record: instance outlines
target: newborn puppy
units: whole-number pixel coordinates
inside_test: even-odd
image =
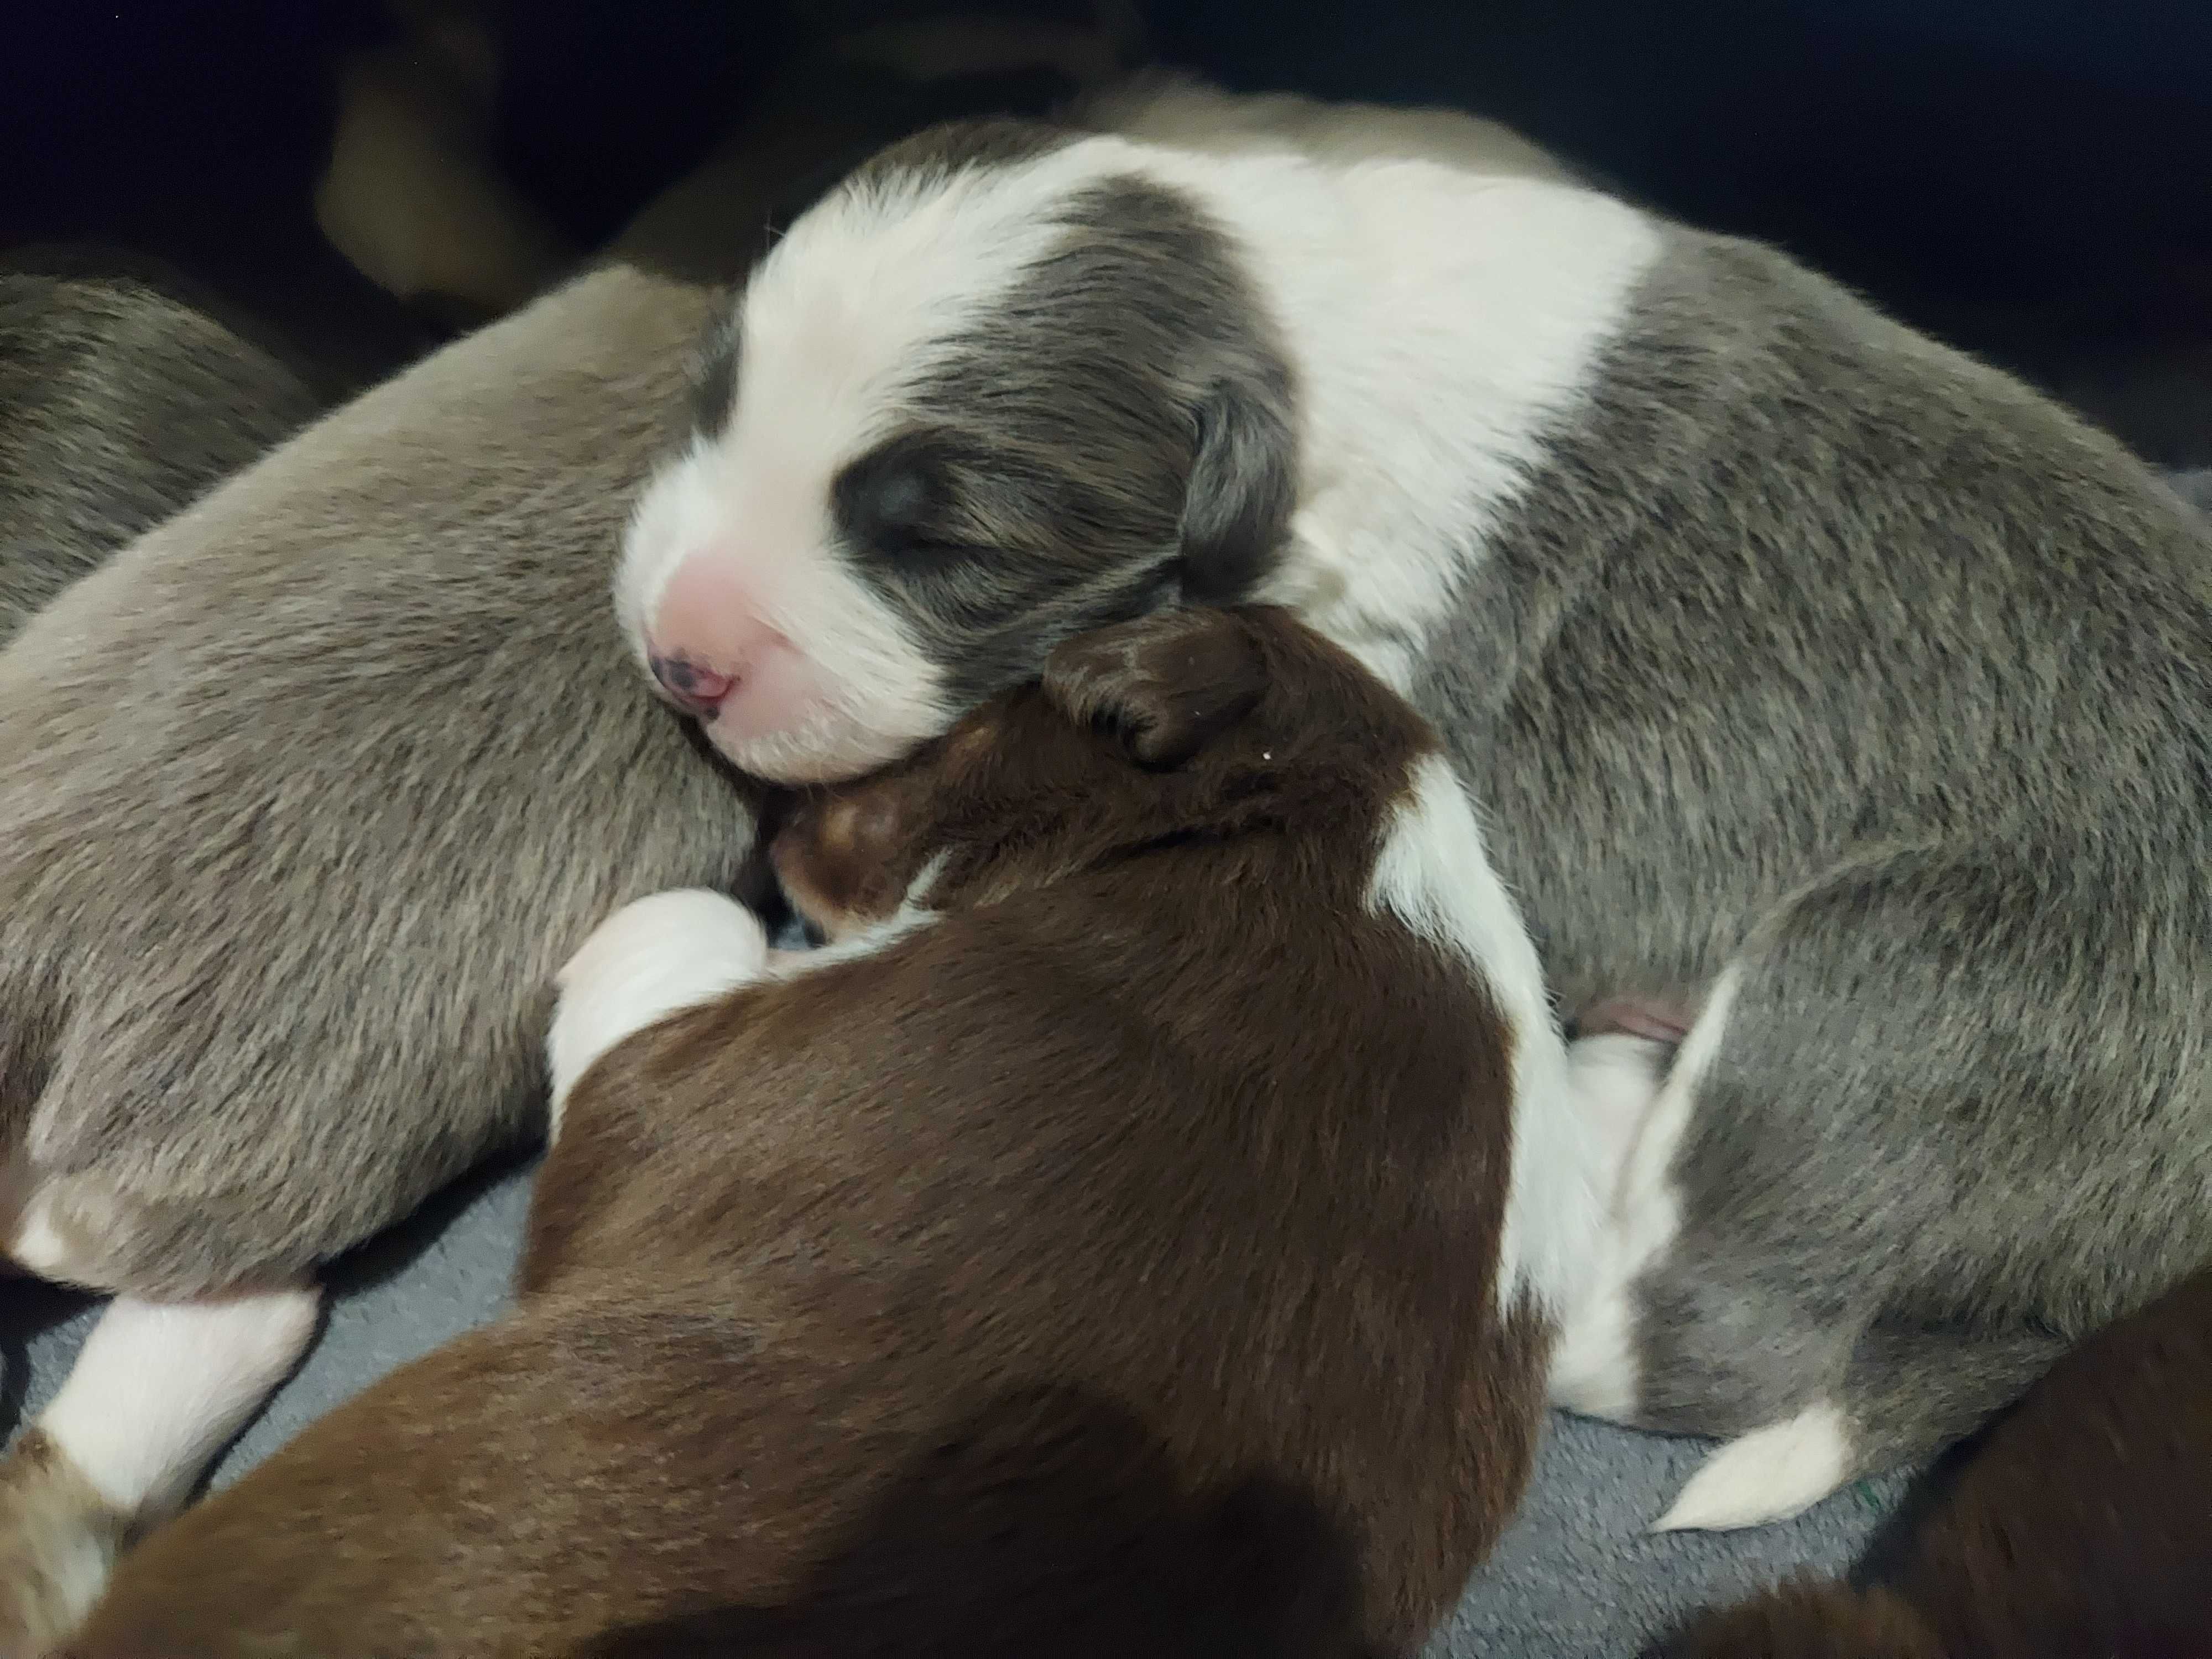
[[[1375,1655],[1413,1652],[1490,1547],[1528,1478],[1553,1320],[1594,1218],[1535,961],[1431,731],[1349,658],[1279,611],[1165,613],[1062,646],[1036,685],[1000,697],[894,771],[806,802],[773,848],[790,894],[833,942],[773,972],[757,921],[726,898],[672,891],[617,912],[569,963],[549,1043],[559,1127],[537,1194],[517,1312],[394,1375],[130,1556],[72,1652],[86,1659],[522,1654]]]
[[[1524,908],[1560,1006],[1601,1046],[1585,1055],[1613,1150],[1606,1273],[1561,1336],[1553,1397],[1613,1421],[1727,1439],[1668,1511],[1672,1527],[1750,1525],[1796,1512],[1862,1473],[1918,1461],[2017,1398],[2066,1346],[2212,1258],[2212,1000],[2203,989],[2212,901],[2212,539],[2203,520],[2116,443],[2015,381],[1900,326],[1778,251],[1669,222],[1575,183],[1479,124],[1226,96],[1169,82],[1098,105],[1091,127],[960,124],[889,149],[791,227],[722,320],[696,427],[641,499],[617,586],[631,649],[726,756],[785,781],[846,776],[930,734],[1073,632],[1177,601],[1291,604],[1430,717],[1492,821],[1498,870]]]
[[[2194,1659],[2212,1649],[2212,1270],[2197,1274],[2141,1312],[2114,1323],[2059,1363],[2017,1408],[1966,1453],[1962,1465],[1860,1584],[1789,1584],[1732,1609],[1701,1615],[1658,1650],[1662,1659]]]

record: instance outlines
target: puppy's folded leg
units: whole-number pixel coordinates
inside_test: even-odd
[[[303,1354],[317,1324],[319,1292],[303,1285],[181,1304],[159,1304],[118,1296],[100,1319],[59,1394],[0,1462],[0,1654],[36,1656],[68,1634],[93,1606],[129,1535],[177,1512],[217,1452],[245,1424]]]
[[[551,1084],[551,1134],[557,1136],[568,1096],[589,1066],[627,1037],[680,1011],[710,1001],[764,975],[770,957],[765,932],[757,916],[727,896],[703,890],[677,890],[635,901],[613,914],[597,928],[556,976],[561,995],[546,1039]]]
[[[1651,1229],[1638,1212],[1649,1200],[1627,1185],[1638,1146],[1645,1134],[1674,1054],[1669,1045],[1646,1037],[1615,1030],[1581,1038],[1568,1047],[1569,1081],[1596,1158],[1597,1190],[1603,1207],[1601,1231],[1596,1243],[1597,1270],[1581,1304],[1567,1310],[1553,1358],[1549,1385],[1553,1402],[1585,1414],[1618,1419],[1633,1411],[1635,1358],[1630,1285],[1652,1246],[1638,1238]],[[1664,1216],[1656,1218],[1662,1231],[1672,1231]]]
[[[1796,1514],[1854,1478],[1928,1456],[2019,1395],[2075,1335],[2147,1300],[2212,1254],[2212,1215],[2203,1206],[2211,1026],[2201,954],[2212,917],[2195,885],[2163,882],[2154,862],[2122,847],[1990,842],[1883,852],[1844,865],[1772,913],[1719,979],[1638,1133],[1615,1205],[1624,1289],[1611,1309],[1615,1385],[1563,1403],[1639,1426],[1728,1438],[1662,1524],[1671,1528],[1751,1526]]]

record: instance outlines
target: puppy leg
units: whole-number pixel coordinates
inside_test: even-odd
[[[112,1303],[93,1330],[62,1390],[0,1462],[0,1654],[37,1655],[69,1633],[94,1603],[128,1536],[179,1510],[214,1455],[237,1433],[303,1354],[317,1325],[319,1292],[307,1286],[291,1286],[186,1304],[160,1304],[122,1296]]]
[[[1731,1437],[1666,1519],[1668,1526],[1745,1526],[1792,1515],[1852,1478],[1929,1455],[2020,1391],[2049,1357],[2036,1328],[2080,1332],[2147,1299],[2212,1253],[2212,1218],[2202,1203],[2212,1158],[2201,1129],[2212,1042],[2197,957],[2212,921],[2192,885],[2160,883],[2151,865],[2099,847],[2005,847],[1896,852],[1842,868],[1770,917],[1722,981],[1685,1045],[1632,1156],[1624,1192],[1643,1231],[1628,1241],[1633,1398],[1596,1401],[1602,1413],[1649,1427]]]
[[[1568,1048],[1568,1077],[1575,1108],[1583,1120],[1593,1155],[1596,1189],[1602,1206],[1601,1235],[1595,1242],[1595,1266],[1583,1301],[1565,1311],[1559,1340],[1555,1346],[1549,1386],[1553,1402],[1591,1415],[1620,1419],[1633,1408],[1635,1362],[1630,1286],[1650,1247],[1638,1251],[1632,1241],[1656,1224],[1663,1236],[1671,1236],[1672,1223],[1664,1213],[1647,1221],[1638,1214],[1638,1198],[1625,1188],[1634,1154],[1651,1120],[1674,1052],[1667,1043],[1617,1030],[1579,1039]]]
[[[551,1134],[557,1136],[566,1101],[575,1083],[596,1060],[634,1033],[686,1008],[708,1002],[764,975],[769,955],[765,931],[754,914],[723,895],[701,890],[680,890],[652,896],[622,908],[599,927],[556,976],[560,997],[547,1038],[551,1083]]]
[[[2075,1345],[2069,1338],[2032,1326],[1984,1329],[1954,1324],[1925,1325],[1886,1316],[1862,1333],[1848,1360],[1841,1396],[1850,1403],[1862,1462],[1869,1468],[1896,1467],[1917,1461],[1946,1443],[1966,1438],[2026,1394]]]

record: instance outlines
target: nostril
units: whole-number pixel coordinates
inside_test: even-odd
[[[696,665],[683,657],[654,655],[649,659],[650,669],[657,681],[670,696],[690,711],[702,714],[711,713],[736,685],[735,678]]]

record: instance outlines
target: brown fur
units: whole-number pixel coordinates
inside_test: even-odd
[[[1534,1313],[1501,1314],[1497,1284],[1511,1139],[1511,1037],[1485,986],[1365,897],[1385,823],[1434,735],[1347,658],[1279,613],[1178,613],[1061,648],[1044,684],[1000,698],[906,765],[802,806],[777,843],[795,892],[826,897],[832,929],[884,917],[914,872],[939,859],[927,921],[870,953],[750,986],[632,1036],[583,1075],[538,1186],[517,1314],[399,1372],[141,1548],[73,1651],[94,1656],[629,1654],[1348,1656],[1412,1651],[1490,1547],[1529,1477],[1549,1337]]]
[[[1702,1615],[1662,1650],[1668,1659],[2203,1659],[2212,1653],[2212,1271],[2193,1277],[2142,1312],[2113,1324],[2062,1361],[2017,1408],[1971,1448],[1893,1548],[1881,1551],[1869,1587],[1793,1584],[1725,1612]]]

